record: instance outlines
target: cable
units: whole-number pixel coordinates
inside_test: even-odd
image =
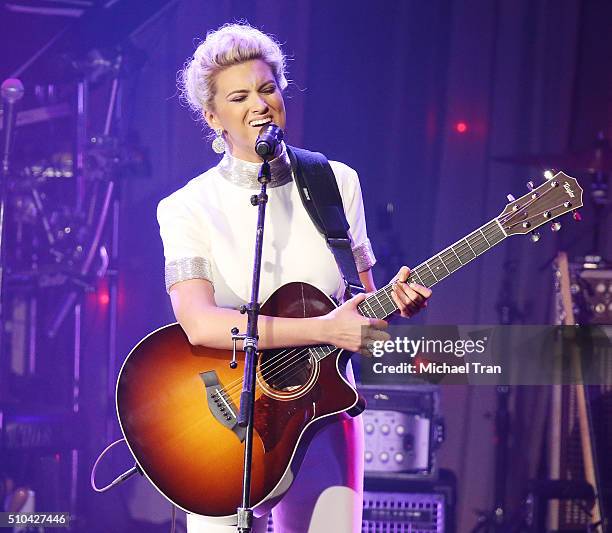
[[[126,480],[133,475],[137,473],[142,474],[137,464],[116,478],[109,484],[102,488],[98,488],[95,483],[95,474],[99,463],[107,452],[116,445],[125,440],[125,438],[121,438],[107,446],[101,453],[96,460],[92,468],[90,479],[90,483],[93,490],[99,493],[107,492],[111,488]]]

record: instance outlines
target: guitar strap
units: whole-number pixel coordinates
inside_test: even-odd
[[[324,236],[329,247],[333,254],[348,290],[351,294],[364,291],[357,269],[351,247],[351,241],[348,234],[349,226],[343,208],[342,200],[335,176],[327,159],[323,154],[294,147],[287,146],[287,151],[291,162],[294,178],[303,204],[317,230]]]

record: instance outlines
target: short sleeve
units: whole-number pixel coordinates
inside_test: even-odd
[[[157,217],[164,249],[165,261],[165,283],[167,292],[176,282],[192,279],[205,279],[213,283],[210,248],[209,240],[205,225],[193,206],[183,199],[179,193],[184,191],[178,191],[172,195],[164,199],[158,204]]]
[[[367,231],[362,193],[357,172],[345,164],[333,161],[329,161],[335,175],[341,195],[345,214],[350,227],[350,235],[352,243],[352,249],[358,271],[363,272],[369,270],[376,262],[370,241],[367,235]]]

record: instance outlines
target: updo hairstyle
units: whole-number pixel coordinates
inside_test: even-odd
[[[214,97],[216,92],[215,78],[217,73],[228,67],[251,60],[260,59],[269,64],[279,89],[284,90],[289,84],[285,76],[286,59],[278,44],[272,37],[245,23],[230,23],[208,33],[204,41],[200,43],[192,57],[188,59],[178,76],[178,83],[181,96],[191,109],[202,117],[204,109],[212,110]]]

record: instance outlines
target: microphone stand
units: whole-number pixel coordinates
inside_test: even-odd
[[[496,385],[496,408],[494,416],[494,488],[493,492],[494,504],[493,510],[489,512],[480,512],[476,526],[470,532],[477,533],[483,531],[489,533],[503,533],[517,530],[511,516],[508,512],[506,498],[508,474],[509,444],[512,422],[510,408],[510,397],[513,389],[508,385]],[[514,300],[514,290],[513,281],[515,277],[516,262],[509,260],[504,263],[504,273],[496,306],[499,318],[499,323],[502,327],[524,322],[524,315]]]
[[[232,340],[244,340],[245,362],[243,387],[240,398],[240,411],[237,423],[242,427],[246,427],[246,433],[244,457],[243,482],[242,504],[237,509],[237,532],[242,533],[250,533],[252,529],[253,512],[250,506],[250,496],[255,396],[256,376],[256,370],[258,354],[258,320],[260,307],[258,303],[262,252],[266,204],[268,200],[267,192],[267,185],[271,178],[270,166],[267,158],[263,158],[263,162],[258,177],[261,187],[260,194],[251,196],[251,204],[258,207],[258,213],[255,248],[255,254],[252,279],[251,300],[249,304],[241,307],[240,311],[248,316],[246,335],[238,333],[237,327],[232,329]],[[232,361],[231,365],[236,363]]]
[[[16,104],[23,97],[24,89],[20,80],[14,79],[7,79],[2,84],[1,90],[3,105],[3,119],[2,158],[0,164],[0,401],[3,400],[2,391],[6,391],[5,375],[8,358],[5,346],[5,327],[7,316],[5,297],[5,279],[7,267],[6,256],[6,215],[8,200],[8,191],[11,168],[11,155],[16,123]]]

